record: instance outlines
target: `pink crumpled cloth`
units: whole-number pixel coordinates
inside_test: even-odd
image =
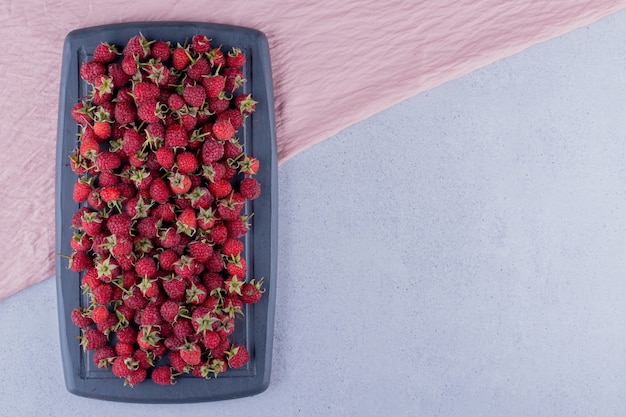
[[[0,265],[0,300],[53,275],[55,262],[54,189],[56,124],[63,40],[69,31],[79,28],[112,23],[140,21],[198,21],[233,24],[259,29],[268,36],[273,69],[279,160],[284,161],[298,152],[333,135],[343,128],[411,96],[543,41],[588,24],[626,6],[626,1],[604,0],[518,0],[428,0],[414,1],[348,0],[344,2],[321,0],[310,3],[273,0],[258,1],[138,0],[110,0],[101,8],[93,2],[62,0],[7,0],[0,5],[0,37],[3,41],[3,52],[0,56],[0,86],[3,102],[0,118]]]

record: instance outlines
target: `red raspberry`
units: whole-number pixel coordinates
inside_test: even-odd
[[[203,54],[207,52],[211,49],[210,46],[210,40],[207,36],[202,34],[197,34],[192,39],[192,48],[195,52],[199,54]]]
[[[167,61],[170,57],[170,46],[168,42],[160,40],[162,41],[157,41],[152,45],[151,50],[151,56],[154,58],[163,62]]]
[[[92,325],[93,321],[86,313],[83,309],[78,307],[74,308],[71,314],[71,320],[77,327],[82,328],[86,328]]]
[[[245,346],[241,345],[233,345],[229,351],[227,352],[228,364],[231,368],[241,368],[249,361],[250,357],[249,353]]]
[[[159,366],[153,370],[151,376],[151,380],[155,383],[159,385],[170,385],[174,383],[174,378],[172,374],[172,369],[168,366]]]
[[[212,132],[214,137],[219,140],[228,140],[234,136],[235,130],[233,126],[229,120],[220,120],[215,122],[212,128]]]
[[[249,177],[245,177],[247,178],[242,179],[239,186],[239,192],[245,199],[252,200],[256,199],[260,196],[261,190],[259,182],[255,178]]]

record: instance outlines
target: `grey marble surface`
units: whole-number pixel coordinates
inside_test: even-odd
[[[214,403],[174,405],[145,405],[105,402],[72,396],[65,390],[60,361],[54,279],[49,279],[0,302],[0,416],[164,416],[188,414],[246,416],[623,416],[626,402],[626,198],[626,12],[619,12],[591,25],[542,44],[412,98],[352,126],[279,166],[279,264],[272,383],[266,392],[253,397]]]

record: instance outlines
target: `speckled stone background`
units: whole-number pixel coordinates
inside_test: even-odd
[[[48,279],[0,303],[0,416],[166,416],[188,414],[243,416],[623,416],[626,399],[626,171],[623,166],[626,153],[626,12],[619,13],[421,94],[353,126],[285,162],[279,169],[280,209],[276,325],[272,383],[266,392],[254,397],[215,403],[161,406],[102,402],[76,397],[65,391],[60,361],[54,280]]]

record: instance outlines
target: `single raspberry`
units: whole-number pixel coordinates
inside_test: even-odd
[[[74,105],[71,111],[71,116],[74,121],[79,124],[84,125],[91,123],[93,119],[93,112],[95,108],[89,101],[80,101]]]
[[[105,285],[101,285],[94,289],[92,291],[93,300],[98,304],[104,305],[109,303],[111,300],[113,289],[111,285],[107,283],[103,284]]]
[[[111,125],[109,121],[94,121],[93,128],[95,134],[97,138],[98,139],[102,141],[108,139],[111,135]]]
[[[127,385],[132,387],[137,385],[144,381],[147,377],[147,370],[143,368],[140,367],[140,368],[133,370],[130,374],[125,377],[124,381],[124,385]]]
[[[205,286],[199,283],[197,284],[192,282],[192,283],[186,292],[186,303],[194,305],[199,305],[203,303],[207,296],[207,292]]]
[[[106,42],[101,42],[103,43],[98,44],[94,50],[93,56],[93,60],[104,64],[109,63],[115,60],[118,55],[118,51],[115,45],[112,45]]]
[[[168,97],[167,103],[171,111],[177,111],[181,110],[185,106],[186,102],[184,98],[181,95],[174,93]]]
[[[139,60],[144,60],[148,58],[150,54],[150,45],[155,41],[149,41],[141,34],[132,37],[128,40],[122,51],[123,54],[127,56],[136,56]]]
[[[234,276],[241,277],[245,277],[247,270],[247,264],[245,259],[239,255],[234,255],[236,256],[231,256],[226,258],[225,266],[230,276]]]
[[[230,107],[230,99],[228,95],[223,91],[218,94],[218,97],[210,97],[207,101],[207,105],[209,110],[214,114],[218,114],[226,110]]]
[[[183,70],[189,65],[191,61],[189,53],[186,49],[179,45],[174,50],[172,54],[172,64],[175,69],[179,71]]]
[[[191,178],[187,175],[180,172],[176,172],[169,176],[169,182],[170,188],[173,193],[180,195],[187,193],[191,188],[193,184]]]
[[[93,291],[94,289],[103,284],[103,283],[98,277],[96,268],[92,267],[87,270],[84,274],[81,280],[81,287],[85,289]]]
[[[167,61],[170,57],[170,47],[169,42],[164,41],[160,40],[153,43],[151,47],[151,56],[156,59],[162,62]]]
[[[188,135],[186,131],[183,126],[179,125],[172,125],[168,126],[165,132],[165,146],[172,148],[187,147],[188,143]]]
[[[151,216],[147,216],[139,220],[136,224],[136,230],[140,237],[148,238],[151,239],[156,237],[158,233],[158,229],[160,222],[156,217]]]
[[[191,242],[188,246],[190,255],[199,263],[203,263],[209,260],[213,253],[213,248],[211,244],[205,239],[197,240]]]
[[[211,65],[206,57],[199,57],[196,61],[190,64],[187,69],[187,74],[193,81],[201,82],[203,76],[210,74]]]
[[[239,185],[239,192],[244,198],[249,200],[253,200],[259,197],[261,193],[260,183],[255,178],[247,177],[242,179]]]
[[[224,147],[223,143],[218,141],[211,138],[207,138],[203,143],[201,155],[203,163],[208,165],[221,159],[224,154]]]
[[[106,67],[102,63],[94,61],[85,61],[80,67],[79,72],[82,79],[91,84],[93,84],[98,77],[105,75],[106,71]]]
[[[131,288],[129,294],[123,297],[123,303],[129,308],[133,310],[140,310],[144,308],[149,302],[143,295],[140,289],[136,287]]]
[[[118,341],[115,345],[114,349],[118,357],[130,357],[134,351],[134,345],[133,343],[129,343]]]
[[[177,301],[182,301],[185,297],[187,286],[186,282],[182,279],[178,278],[169,278],[171,279],[164,280],[162,285],[164,290],[168,296],[170,300]]]
[[[121,213],[117,214],[113,214],[107,219],[106,226],[109,231],[114,235],[121,236],[130,236],[133,223],[133,221],[129,215],[125,213]]]
[[[212,311],[207,308],[200,306],[196,306],[193,310],[191,316],[191,322],[193,329],[194,333],[201,333],[213,329],[214,325],[218,320],[216,316]]]
[[[235,109],[228,109],[218,114],[216,119],[216,123],[223,121],[221,120],[226,120],[230,122],[236,132],[243,124],[244,120],[242,113]]]
[[[164,222],[170,222],[174,221],[176,216],[175,211],[175,206],[170,202],[166,201],[158,205],[153,209],[151,214],[155,217]]]
[[[138,368],[138,365],[133,361],[131,356],[119,356],[112,362],[112,372],[115,376],[122,377],[126,377],[132,373],[132,372]]]
[[[224,340],[228,340],[228,336],[232,334],[235,329],[235,325],[234,318],[224,314],[222,315],[218,315],[219,323],[216,330],[218,334]]]
[[[225,69],[223,74],[226,78],[224,90],[229,93],[233,93],[237,90],[244,85],[247,80],[244,76],[243,71],[239,68],[233,67],[229,67]]]
[[[122,60],[120,65],[122,70],[129,78],[137,73],[139,69],[139,63],[137,57],[130,55],[126,55]]]
[[[111,365],[117,356],[117,355],[113,347],[107,345],[95,350],[93,357],[93,361],[98,368],[106,368]]]
[[[226,80],[224,76],[218,75],[210,75],[212,76],[203,77],[202,82],[203,87],[205,88],[207,98],[216,98],[223,92],[225,85]]]
[[[92,325],[93,321],[84,309],[77,307],[72,310],[71,316],[71,320],[73,324],[80,328],[86,328]]]
[[[167,271],[172,271],[174,268],[174,262],[178,261],[178,256],[176,252],[172,249],[164,249],[159,255],[158,260],[160,268]]]
[[[72,197],[74,201],[79,203],[86,201],[89,195],[93,189],[91,183],[92,182],[91,178],[85,177],[81,177],[74,183],[73,193]]]
[[[78,252],[85,251],[89,251],[91,248],[93,243],[93,239],[85,233],[77,231],[73,235],[70,241],[70,244],[73,250]]]
[[[225,180],[218,180],[209,184],[208,187],[210,192],[216,199],[220,199],[225,197],[232,192],[232,187],[229,181]]]
[[[121,192],[117,186],[107,186],[101,188],[99,192],[100,197],[104,203],[111,203],[115,202],[121,198]]]
[[[226,56],[221,49],[221,45],[220,47],[214,48],[207,53],[208,58],[212,66],[217,67],[225,67],[227,63],[227,59]]]
[[[160,104],[157,100],[153,99],[147,99],[140,103],[137,108],[137,114],[138,118],[144,122],[152,124],[153,123],[158,123],[164,116],[163,110]]]
[[[237,219],[241,214],[241,212],[245,204],[245,200],[243,196],[237,192],[231,192],[228,196],[222,199],[218,203],[217,208],[218,216],[224,221],[232,221]]]
[[[171,385],[175,382],[175,378],[172,372],[171,367],[167,366],[160,366],[152,370],[151,376],[151,380],[155,383],[159,385]]]
[[[248,175],[254,175],[258,172],[259,168],[259,159],[246,155],[238,161],[239,171],[240,173]]]
[[[175,372],[180,373],[187,373],[191,371],[191,365],[187,364],[182,358],[179,350],[172,350],[169,357],[171,365]],[[181,341],[179,347],[185,343]]]
[[[238,94],[234,99],[234,107],[238,110],[243,114],[249,114],[255,111],[258,103],[253,99],[251,94]]]
[[[159,345],[161,338],[157,330],[151,326],[140,326],[137,338],[137,343],[139,347],[145,350],[154,350]]]
[[[113,62],[107,65],[107,73],[112,79],[114,87],[119,87],[115,98],[118,103],[125,101],[133,100],[131,96],[127,94],[129,90],[130,91],[128,87],[124,87],[128,82],[131,78],[131,76],[125,72],[123,67],[121,63]],[[135,65],[135,72],[137,71],[137,67]]]
[[[193,37],[191,46],[194,51],[198,54],[203,54],[209,52],[211,48],[210,40],[207,36],[202,34],[198,34]]]
[[[98,183],[100,187],[111,186],[112,186],[116,185],[120,183],[120,178],[116,173],[109,171],[103,171],[105,172],[100,172],[98,176]]]
[[[94,328],[83,329],[80,339],[81,341],[81,345],[84,350],[95,350],[105,346],[107,343],[107,339],[106,335],[102,332]]]
[[[148,146],[152,149],[160,147],[163,142],[165,135],[165,126],[161,122],[157,123],[152,123],[147,125],[144,131],[146,137],[146,141]]]
[[[185,87],[183,91],[183,97],[185,101],[188,104],[193,107],[198,108],[202,107],[205,101],[206,97],[206,90],[202,85],[198,84],[193,84]]]
[[[197,170],[199,166],[198,160],[194,154],[188,151],[184,151],[177,155],[176,156],[176,164],[180,173],[186,174],[190,174]]]
[[[136,349],[133,353],[133,359],[138,363],[139,367],[146,370],[152,368],[154,365],[155,356],[153,352],[140,349]]]
[[[244,366],[250,359],[250,355],[246,347],[242,345],[233,345],[227,353],[228,365],[232,368],[240,368]]]
[[[93,103],[97,105],[101,105],[111,101],[113,98],[113,92],[114,86],[112,77],[104,75],[95,78],[93,85],[93,89],[91,93],[91,98]]]
[[[147,326],[149,325],[153,325],[155,326],[161,324],[162,318],[158,307],[153,304],[149,304],[142,310],[140,314],[141,320],[141,325]]]
[[[238,255],[243,252],[244,246],[242,241],[238,239],[232,238],[227,238],[222,245],[221,251],[223,255],[230,256]]]
[[[171,194],[171,191],[166,181],[161,178],[155,178],[152,182],[149,188],[151,198],[155,200],[158,203],[163,203],[167,202]],[[154,209],[156,211],[158,207]],[[158,218],[156,214],[154,215]]]
[[[243,277],[235,275],[231,275],[229,278],[224,281],[224,287],[227,293],[231,295],[241,295],[241,290],[244,283]]]
[[[227,140],[233,137],[235,130],[233,126],[229,120],[220,120],[213,124],[212,131],[213,135],[216,139],[221,140]]]
[[[228,229],[224,223],[217,223],[210,229],[209,236],[210,240],[216,245],[220,245],[225,241],[228,236]],[[214,252],[217,253],[219,252]]]
[[[160,307],[159,311],[162,318],[164,320],[171,323],[175,322],[182,307],[180,303],[170,299],[164,302]]]
[[[86,252],[74,252],[69,258],[69,269],[73,271],[78,272],[84,271],[90,268],[94,265],[92,257]]]
[[[137,329],[131,325],[127,326],[117,330],[115,334],[118,340],[118,341],[126,343],[135,343],[137,336]]]
[[[231,67],[241,67],[245,64],[246,60],[246,56],[244,52],[239,48],[233,47],[231,51],[227,54],[227,65]]]
[[[118,154],[112,152],[106,151],[102,151],[104,152],[100,152],[96,158],[96,165],[100,171],[111,171],[115,169],[119,168],[122,162]]]
[[[160,232],[157,238],[161,246],[165,248],[172,248],[176,246],[180,243],[181,236],[174,227],[170,227]]]
[[[158,101],[161,95],[159,87],[155,84],[151,82],[147,81],[141,81],[136,83],[132,87],[132,92],[136,104],[139,105],[146,102],[151,100]]]
[[[145,256],[138,259],[135,264],[135,272],[138,276],[143,277],[153,278],[157,271],[157,266],[153,257]]]
[[[255,304],[261,299],[263,292],[261,288],[263,277],[258,281],[252,280],[244,284],[241,289],[241,298],[244,303],[249,304]]]
[[[224,157],[227,159],[239,159],[242,155],[243,151],[243,147],[239,141],[235,138],[232,138],[224,143]],[[233,168],[229,166],[226,166],[227,170]],[[234,168],[233,171],[234,174]]]
[[[209,209],[213,204],[215,200],[208,188],[201,186],[196,186],[192,191],[185,196],[185,198],[189,199],[191,203],[191,207],[198,209]]]
[[[184,344],[180,351],[181,358],[188,364],[193,366],[199,364],[201,360],[201,356],[202,352],[199,345],[195,343],[191,343],[187,342],[189,343]]]

